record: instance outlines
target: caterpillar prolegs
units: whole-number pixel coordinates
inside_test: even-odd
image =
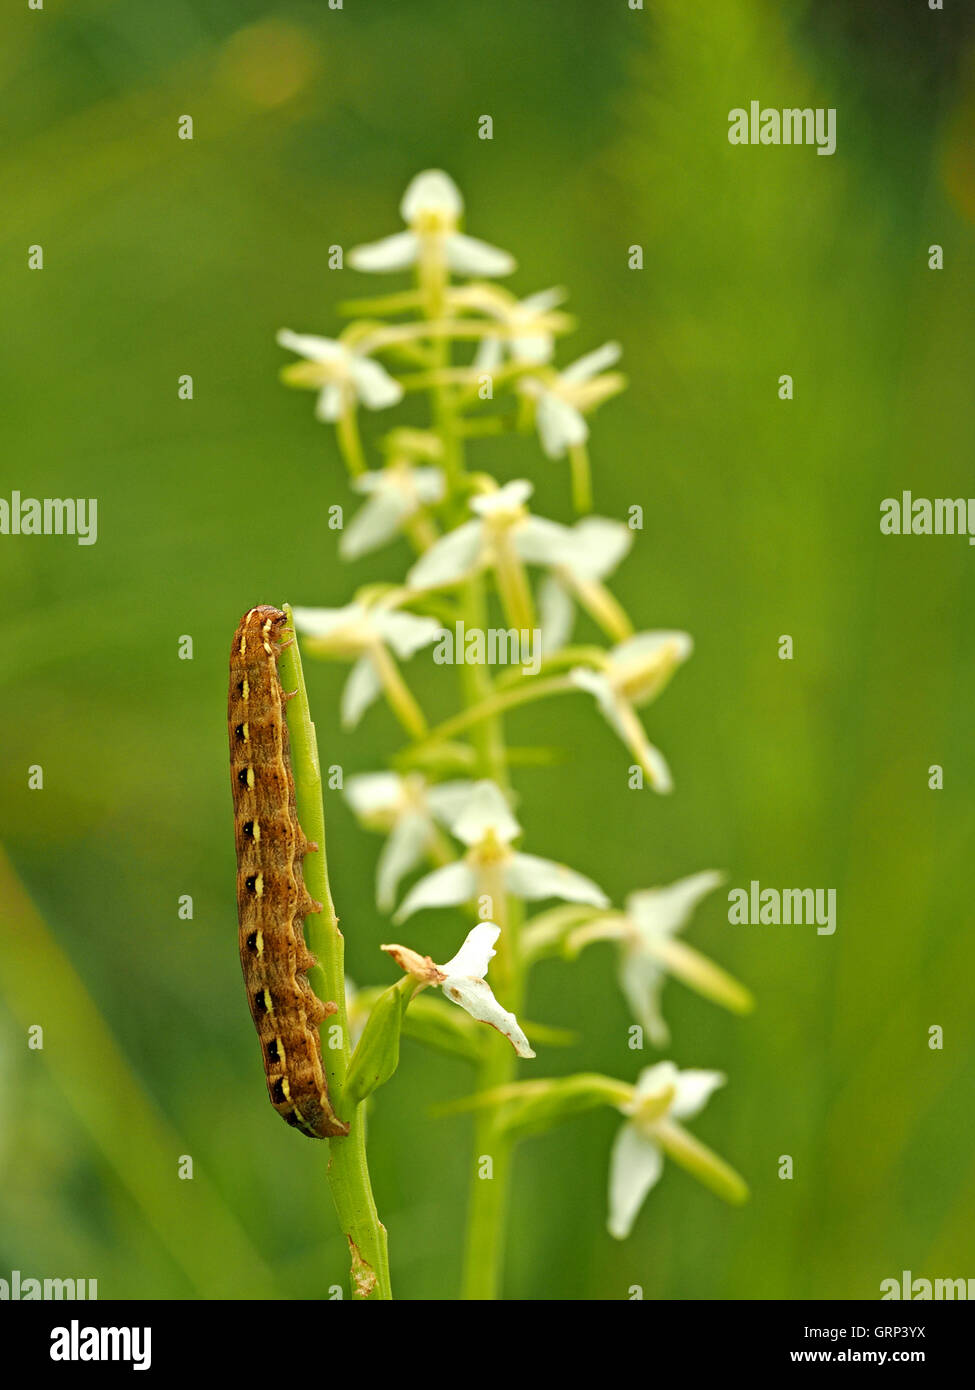
[[[242,617],[231,648],[228,718],[237,861],[237,893],[240,955],[251,1013],[260,1039],[269,1095],[274,1108],[287,1122],[312,1138],[347,1134],[349,1126],[335,1114],[329,1099],[317,1025],[336,1007],[322,1003],[310,987],[306,973],[315,963],[303,935],[303,917],[322,908],[307,894],[301,861],[318,846],[307,841],[298,822],[285,705],[277,667],[287,621],[286,614],[270,606],[256,606]]]

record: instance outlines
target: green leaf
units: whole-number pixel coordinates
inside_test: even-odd
[[[357,1105],[392,1076],[398,1066],[400,1038],[411,990],[416,984],[406,975],[402,980],[381,994],[372,1008],[350,1063],[343,1091],[343,1099]]]

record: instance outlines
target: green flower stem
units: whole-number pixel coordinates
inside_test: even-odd
[[[391,1299],[386,1231],[377,1214],[366,1159],[363,1107],[353,1107],[350,1114],[343,1105],[343,1089],[351,1055],[345,993],[344,942],[329,885],[321,775],[315,727],[311,719],[297,639],[281,653],[279,672],[284,690],[297,692],[287,708],[298,816],[305,835],[319,847],[304,860],[304,874],[309,893],[322,903],[322,911],[306,918],[305,932],[308,945],[318,963],[309,973],[310,984],[321,999],[335,1003],[336,1009],[322,1025],[322,1055],[333,1105],[350,1126],[349,1136],[328,1141],[330,1152],[327,1177],[342,1229],[350,1245],[353,1294],[361,1299]],[[290,627],[294,628],[290,607],[285,605]],[[341,1046],[331,1045],[337,1035]]]
[[[367,469],[358,424],[356,409],[354,403],[346,406],[336,422],[336,433],[338,444],[350,476],[354,477],[363,474]]]
[[[568,452],[570,465],[571,487],[574,507],[576,512],[581,515],[591,513],[593,505],[591,475],[588,453],[584,444],[570,446]]]
[[[475,705],[465,709],[433,728],[424,740],[407,751],[411,758],[431,745],[450,739],[456,734],[485,721],[490,720],[512,708],[555,694],[573,691],[577,688],[568,676],[555,676],[548,678],[527,677],[522,684],[514,685],[503,691],[492,694]],[[461,671],[480,669],[465,665]]]
[[[494,1111],[477,1112],[474,1126],[473,1171],[470,1191],[462,1289],[462,1297],[467,1300],[493,1300],[500,1297],[512,1154],[512,1144],[507,1135],[498,1130]],[[476,1084],[478,1092],[512,1083],[515,1075],[516,1055],[505,1039],[498,1035],[488,1038],[488,1053],[478,1070]],[[491,1163],[490,1176],[483,1176],[482,1163],[489,1158]],[[514,1009],[518,1004],[508,999]]]
[[[487,1113],[476,1116],[462,1294],[467,1299],[497,1299],[501,1286],[512,1151],[510,1139],[498,1131],[494,1115]],[[466,515],[465,494],[468,485],[453,386],[445,379],[451,366],[449,342],[442,338],[434,342],[435,364],[430,390],[433,425],[442,442],[444,471],[448,489],[447,506],[459,521]],[[505,705],[494,703],[490,673],[483,666],[463,664],[459,671],[463,696],[468,706],[480,712],[479,717],[465,721],[463,727],[473,726],[481,773],[507,788],[509,778],[501,716]],[[508,1007],[516,1012],[520,1006],[522,972],[517,944],[517,904],[512,902],[499,948],[497,979]],[[498,1034],[488,1037],[477,1077],[478,1089],[510,1082],[515,1074],[516,1056],[507,1041]],[[487,627],[488,613],[483,577],[478,574],[465,583],[462,590],[462,616],[468,628]],[[439,310],[447,276],[438,284],[430,266],[421,271],[421,285],[426,291],[427,315],[432,318]],[[490,1176],[483,1176],[483,1160],[490,1159]]]

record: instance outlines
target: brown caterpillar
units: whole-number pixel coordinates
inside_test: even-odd
[[[286,696],[276,670],[287,619],[284,613],[268,605],[248,610],[236,630],[231,651],[228,718],[237,861],[237,892],[240,955],[250,1009],[261,1043],[269,1095],[274,1108],[290,1124],[312,1138],[348,1134],[348,1125],[336,1115],[330,1103],[317,1025],[336,1008],[320,1001],[309,985],[306,972],[316,963],[304,940],[303,917],[322,908],[306,891],[301,860],[318,846],[306,840],[297,819],[288,730],[284,712]]]

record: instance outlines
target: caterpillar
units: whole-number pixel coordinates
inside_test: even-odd
[[[302,867],[303,857],[318,847],[306,839],[298,822],[285,705],[289,696],[282,690],[277,667],[287,620],[284,612],[263,604],[246,612],[235,631],[230,657],[228,721],[237,864],[237,894],[240,958],[251,1014],[260,1040],[269,1096],[274,1109],[291,1125],[310,1137],[325,1138],[348,1133],[348,1127],[331,1108],[317,1027],[337,1006],[320,1001],[308,982],[307,972],[316,962],[304,939],[303,918],[322,909],[306,890]]]

